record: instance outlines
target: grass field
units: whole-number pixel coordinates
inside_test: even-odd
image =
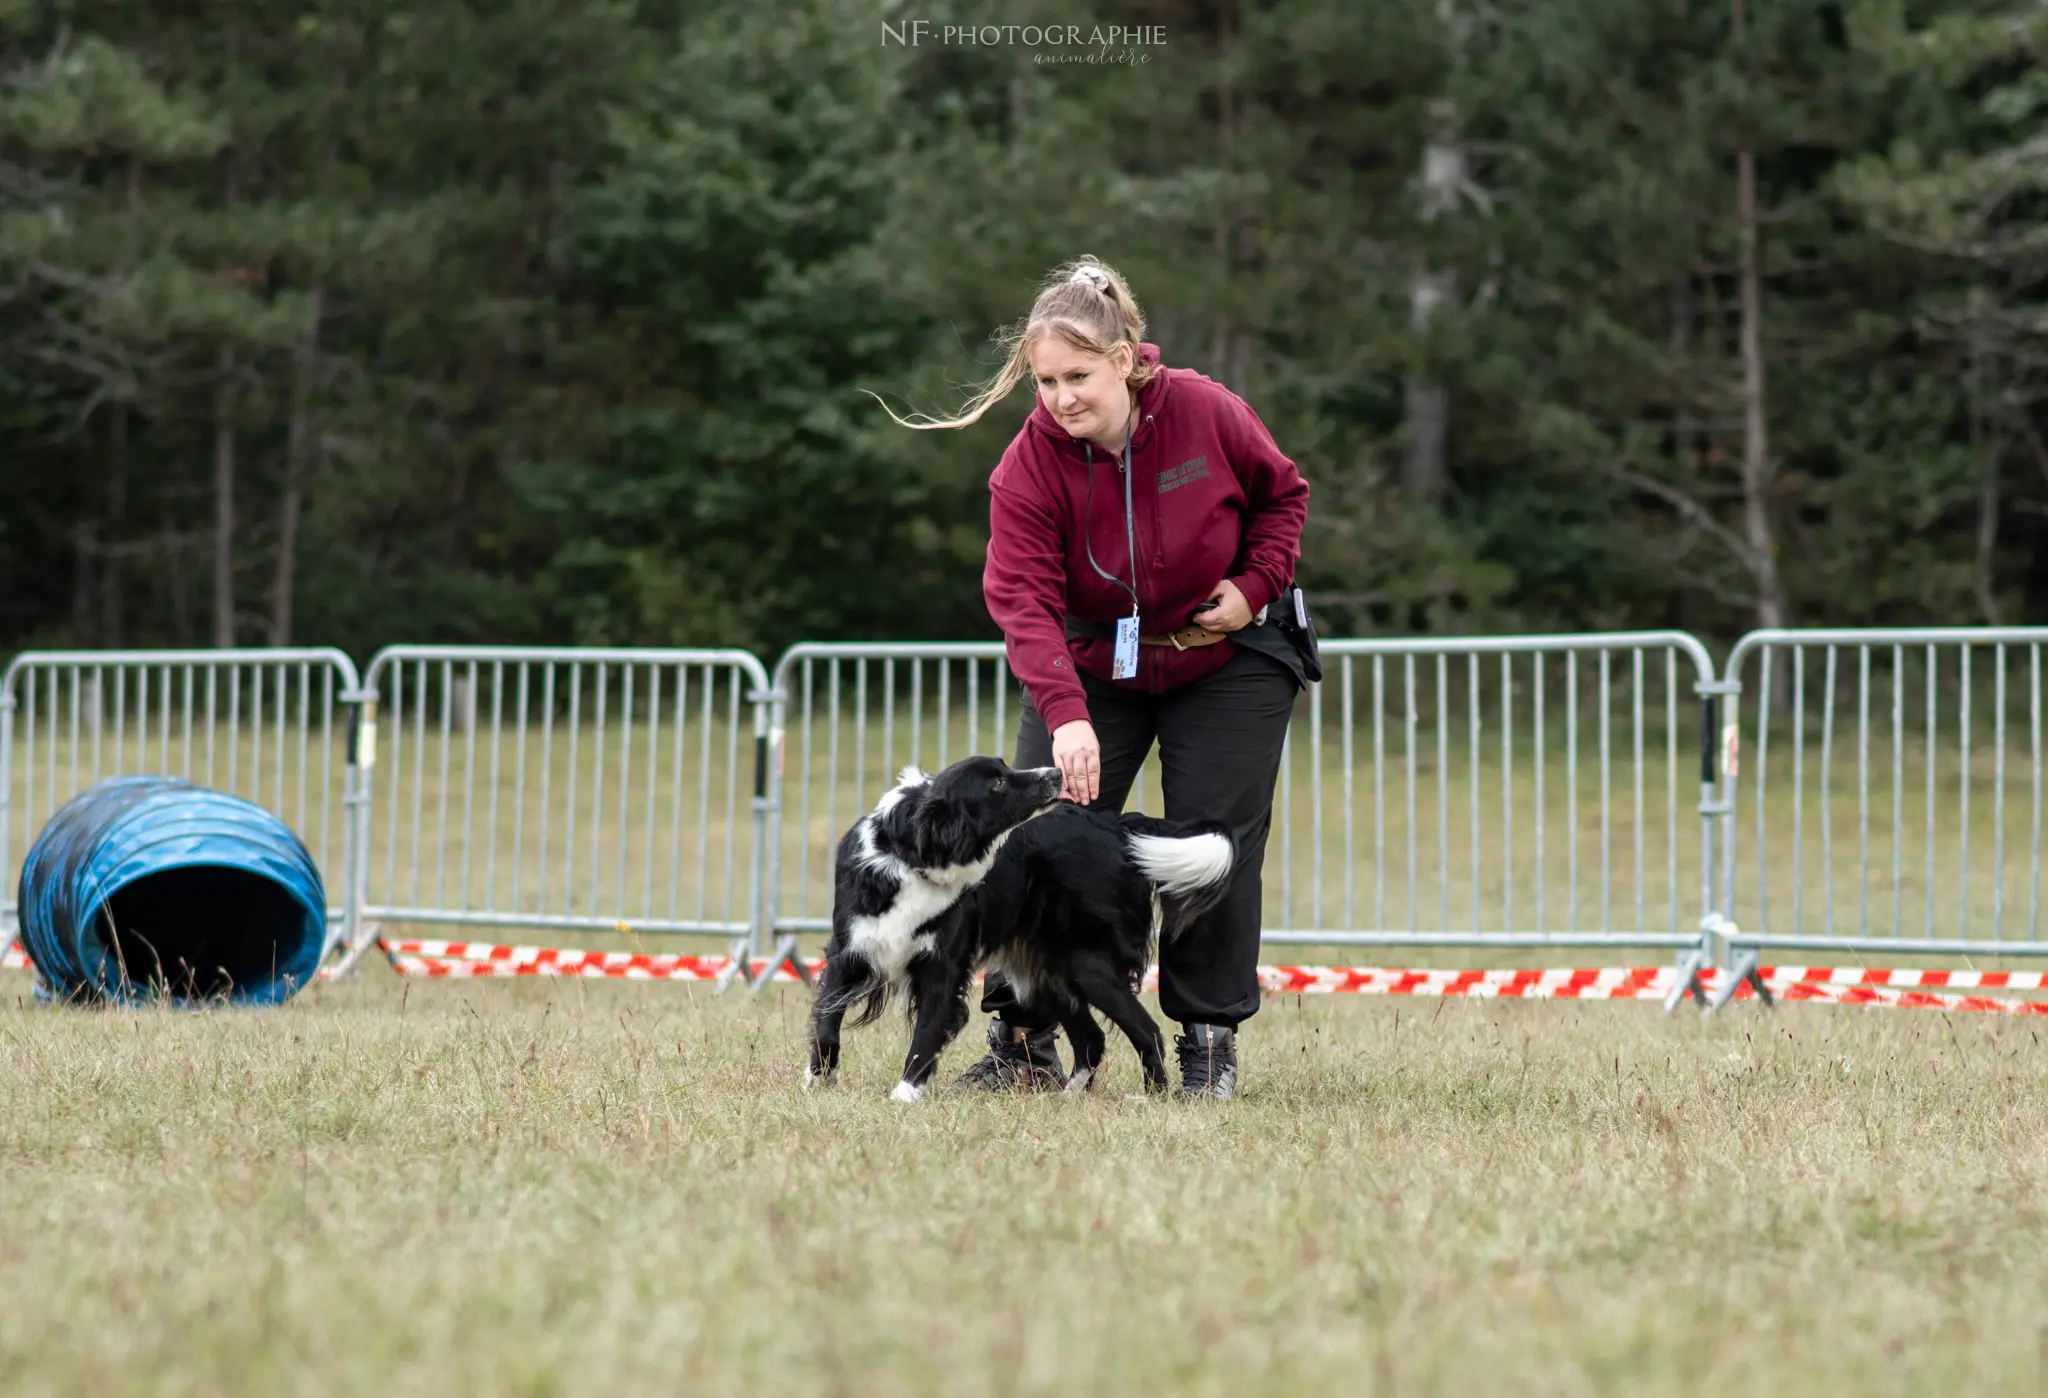
[[[404,984],[379,971],[262,1013],[61,1012],[24,1005],[25,977],[0,1009],[0,1387],[9,1394],[434,1393],[1117,1394],[1923,1394],[2040,1392],[2048,1321],[2048,1053],[2024,1021],[1801,1006],[1703,1021],[1630,1004],[1274,1000],[1247,1030],[1244,1095],[1228,1105],[1130,1101],[1136,1069],[1119,1046],[1104,1090],[1087,1098],[885,1100],[904,1041],[896,1023],[854,1034],[839,1088],[801,1091],[801,993],[721,1000],[676,984]]]
[[[1087,1098],[886,1100],[905,1042],[898,1022],[853,1034],[840,1087],[804,1094],[801,991],[720,1000],[691,984],[402,982],[377,968],[264,1013],[66,1012],[33,1005],[26,975],[0,982],[0,1393],[774,1393],[779,1395],[1752,1394],[2040,1393],[2048,1383],[2048,1057],[2034,1021],[1806,1006],[1668,1018],[1642,1005],[1276,998],[1245,1032],[1244,1096],[1228,1105],[1130,1101],[1136,1067],[1118,1045],[1103,1090]],[[1649,731],[1638,821],[1633,730],[1616,718],[1607,766],[1584,725],[1576,786],[1555,726],[1539,746],[1524,702],[1511,748],[1426,699],[1376,738],[1368,709],[1345,760],[1341,728],[1300,717],[1267,879],[1269,922],[1394,926],[1532,925],[1539,872],[1547,927],[1564,925],[1576,863],[1579,926],[1598,930],[1600,861],[1609,860],[1615,926],[1690,924],[1697,911],[1697,714]],[[689,724],[483,725],[449,732],[387,712],[369,851],[371,901],[726,918],[744,910],[753,750],[729,691],[694,690]],[[2037,900],[2039,749],[2030,728],[2004,731],[2003,764],[1977,729],[1966,818],[1958,753],[1863,730],[1860,714],[1796,765],[1783,735],[1742,769],[1739,915],[1788,925],[1793,851],[1800,852],[1802,926],[1900,923],[1904,933],[2029,935]],[[785,747],[784,911],[819,911],[825,851],[898,763],[999,747],[988,695],[972,729],[955,695],[947,727],[814,714]],[[223,784],[276,807],[338,868],[340,735],[321,727],[303,747],[288,728],[197,735]],[[10,786],[14,857],[95,759],[65,728],[49,728]],[[1661,960],[1657,953],[1288,948],[1273,959],[1480,964]],[[176,769],[184,737],[148,746],[101,744],[110,770]],[[979,1021],[943,1066],[949,1076],[978,1051]]]

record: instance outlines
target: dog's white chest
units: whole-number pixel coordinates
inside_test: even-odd
[[[849,943],[888,981],[901,977],[914,956],[931,948],[935,935],[920,931],[986,877],[1010,832],[996,838],[981,858],[963,864],[920,870],[876,849],[871,828],[865,821],[860,829],[860,859],[872,870],[892,876],[899,884],[891,904],[880,914],[856,916],[849,923]]]
[[[903,974],[913,956],[933,945],[933,934],[919,930],[946,911],[959,897],[963,889],[934,883],[912,871],[903,880],[889,907],[878,915],[854,917],[849,923],[849,944],[862,955],[886,978],[893,979]]]

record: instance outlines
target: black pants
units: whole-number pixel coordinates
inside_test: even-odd
[[[1156,737],[1160,749],[1165,816],[1173,821],[1218,820],[1230,825],[1240,847],[1235,879],[1224,901],[1159,953],[1161,1010],[1174,1022],[1234,1026],[1257,1013],[1260,997],[1257,975],[1262,909],[1262,868],[1282,747],[1297,691],[1296,681],[1275,660],[1240,649],[1219,671],[1204,679],[1165,694],[1149,694],[1083,674],[1089,713],[1101,746],[1101,785],[1095,809],[1119,811]],[[1056,1022],[1053,1012],[1017,1002],[1005,978],[993,973],[985,981],[981,1009],[1019,1026],[1037,1030]],[[1052,763],[1052,743],[1043,721],[1027,696],[1019,727],[1016,766],[1043,767]]]

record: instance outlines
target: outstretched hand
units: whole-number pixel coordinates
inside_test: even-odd
[[[1100,794],[1101,770],[1100,741],[1088,720],[1074,720],[1060,726],[1052,735],[1054,763],[1064,775],[1063,798],[1085,805],[1094,802]]]

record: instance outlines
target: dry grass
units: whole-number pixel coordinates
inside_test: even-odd
[[[2048,1064],[2037,1031],[2018,1021],[1814,1007],[1667,1020],[1645,1005],[1273,1001],[1247,1031],[1245,1095],[1221,1107],[1126,1101],[1136,1071],[1120,1048],[1103,1092],[1088,1098],[884,1100],[904,1039],[896,1026],[853,1035],[842,1086],[822,1095],[799,1089],[802,995],[718,1001],[682,985],[405,985],[380,972],[268,1012],[185,1015],[1,1008],[0,1383],[11,1394],[774,1392],[808,1394],[1554,1394],[2039,1392],[2048,1301]]]
[[[683,984],[404,984],[379,971],[264,1013],[63,1012],[27,1005],[25,976],[0,1011],[0,1388],[10,1393],[423,1393],[1132,1394],[1556,1394],[2040,1392],[2048,1343],[2048,1056],[2027,1021],[1802,1006],[1667,1020],[1645,1004],[1273,1000],[1246,1032],[1245,1096],[1222,1107],[1127,1101],[1137,1074],[1120,1046],[1103,1090],[1090,1098],[884,1100],[905,1043],[899,1025],[854,1034],[837,1091],[801,1092],[802,994],[719,1001]],[[685,896],[704,888],[693,843],[720,872],[733,753],[744,823],[750,752],[720,720],[690,733],[682,814],[615,723],[603,805],[585,768],[577,786],[578,836],[607,859],[592,897],[585,843],[572,868],[593,910],[620,910],[616,884],[667,878],[680,840]],[[1456,923],[1469,915],[1469,781],[1481,782],[1480,907],[1534,885],[1532,822],[1508,846],[1501,810],[1535,811],[1531,748],[1466,767],[1461,731],[1422,738],[1412,821],[1401,749],[1387,750],[1388,909],[1406,915],[1406,838],[1416,834],[1422,908],[1436,902],[1441,847]],[[409,888],[411,832],[436,841],[473,760],[486,798],[488,751],[386,732],[372,890]],[[1842,815],[1861,778],[1837,748],[1828,827],[1816,825],[1819,767],[1805,766],[1806,809],[1807,883],[1804,915],[1857,898],[1861,830]],[[544,866],[533,825],[511,840],[509,746],[500,755],[498,826],[482,801],[449,838],[447,871],[500,891]],[[1582,879],[1598,867],[1598,758],[1584,752],[1575,804],[1551,749],[1543,805],[1549,831],[1578,830]],[[912,754],[902,733],[887,761],[839,753],[840,809],[810,813],[811,878],[856,795]],[[1342,898],[1341,860],[1296,838],[1270,896]],[[2023,907],[2019,876],[1966,882],[1952,859],[1937,869],[1938,912]],[[1645,904],[1665,900],[1664,749],[1649,746]],[[1634,913],[1632,765],[1607,774],[1620,901]],[[1917,877],[1925,770],[1903,749],[1902,880]],[[2032,786],[2003,791],[2008,861],[2033,855]],[[567,750],[550,750],[552,855],[566,858]],[[1298,832],[1311,829],[1315,787],[1300,748],[1285,799]],[[1324,831],[1341,829],[1339,746],[1325,735]],[[1354,850],[1374,848],[1361,800],[1371,781],[1362,743],[1353,763]],[[1679,905],[1690,914],[1697,827],[1680,816]],[[1989,785],[1970,805],[1973,862],[1991,851]],[[1890,878],[1890,807],[1874,804],[1871,866]],[[263,759],[290,818],[298,779],[273,742]],[[1944,841],[1961,829],[1960,793],[1942,781],[1935,814]],[[1789,812],[1790,766],[1772,757],[1770,809]],[[1554,832],[1542,864],[1553,897],[1569,865]],[[16,770],[17,854],[34,830]],[[1874,758],[1873,791],[1889,801],[1889,747]],[[948,735],[952,755],[990,744],[983,733]],[[1771,823],[1762,842],[1782,860],[1790,827]],[[1692,737],[1675,754],[1686,807]],[[1506,961],[1457,951],[1398,960]],[[1908,934],[1923,890],[1904,885]],[[68,781],[68,751],[38,796]]]

